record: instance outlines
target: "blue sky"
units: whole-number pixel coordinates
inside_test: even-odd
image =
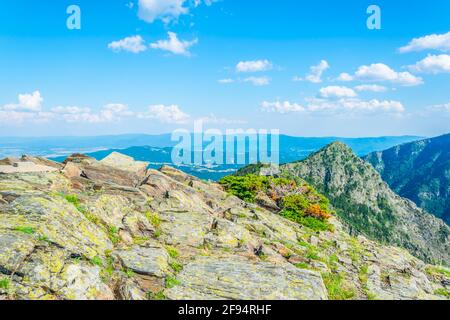
[[[282,133],[300,136],[326,136],[437,135],[449,132],[450,104],[450,2],[446,0],[421,1],[353,0],[344,1],[252,0],[131,0],[93,0],[50,1],[14,0],[0,3],[0,136],[93,135],[131,133],[166,133],[178,128],[193,129],[193,120],[203,119],[206,127],[223,129],[230,128],[280,129]],[[369,30],[366,25],[368,5],[377,4],[381,10],[381,30]],[[81,30],[68,30],[66,8],[77,4],[81,10]]]

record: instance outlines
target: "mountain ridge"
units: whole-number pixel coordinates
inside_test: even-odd
[[[442,219],[450,224],[450,133],[442,136],[403,144],[386,150],[381,152],[375,152],[368,155],[363,158],[367,162],[371,163],[389,185],[395,191],[400,195],[411,200],[422,208]]]
[[[429,261],[450,263],[450,231],[448,227],[443,221],[420,209],[412,201],[402,198],[394,193],[382,179],[378,172],[368,163],[356,156],[349,147],[340,142],[336,142],[310,155],[307,159],[280,166],[280,176],[294,176],[304,179],[328,197],[339,215],[354,232],[362,233],[372,238],[387,244],[398,245],[407,249],[415,255]]]

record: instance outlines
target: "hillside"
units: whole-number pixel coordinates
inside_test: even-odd
[[[305,160],[281,166],[281,175],[298,177],[304,179],[328,197],[335,208],[339,216],[348,226],[352,233],[362,233],[383,243],[400,246],[408,250],[416,256],[427,261],[450,263],[450,229],[443,221],[420,209],[412,202],[397,195],[382,180],[378,172],[369,164],[360,159],[345,145],[339,142],[332,144],[312,155]]]
[[[381,245],[362,236],[350,236],[336,217],[325,216],[331,227],[324,231],[318,231],[279,213],[242,200],[224,191],[221,185],[205,182],[169,167],[147,171],[147,164],[115,153],[100,161],[81,155],[74,155],[61,164],[38,158],[28,157],[18,160],[10,159],[3,164],[18,168],[14,173],[0,174],[0,299],[124,299],[129,300],[164,299],[444,299],[449,296],[450,270],[426,264],[402,249]],[[283,179],[272,181],[286,208],[295,208],[285,197],[306,196],[311,205],[320,204],[321,208],[329,210],[326,199],[307,185]]]
[[[443,136],[404,144],[394,147],[382,152],[374,152],[365,157],[364,160],[372,164],[382,177],[396,193],[411,200],[420,207],[445,221],[450,225],[450,133]]]

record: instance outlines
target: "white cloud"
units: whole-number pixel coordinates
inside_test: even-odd
[[[183,5],[187,0],[139,0],[138,5],[138,17],[148,23],[152,23],[156,20],[160,19],[167,23],[173,20],[176,20],[181,15],[189,13],[189,9]]]
[[[424,83],[423,82],[422,78],[415,76],[408,72],[397,72],[386,65],[381,63],[376,63],[368,66],[366,65],[360,66],[353,76],[346,73],[341,74],[338,79],[342,81],[349,81],[354,80],[374,82],[389,82],[397,84],[404,86],[416,86]]]
[[[257,72],[266,71],[272,69],[273,66],[271,62],[267,60],[257,60],[253,61],[243,61],[239,62],[236,66],[236,71],[239,72]]]
[[[409,68],[413,71],[423,73],[430,73],[434,74],[443,73],[450,73],[450,55],[444,54],[440,55],[429,55],[425,58]]]
[[[355,97],[357,96],[356,92],[352,89],[347,87],[339,86],[329,86],[320,89],[320,95],[324,98],[343,98],[347,97],[348,98]]]
[[[38,123],[44,123],[49,121],[53,118],[53,114],[48,112],[44,112],[40,111],[36,112],[18,111],[14,110],[6,110],[0,109],[0,123],[7,125],[14,125],[21,124],[25,122]]]
[[[321,60],[319,64],[314,66],[310,66],[310,72],[304,79],[301,77],[295,76],[292,80],[296,82],[301,81],[308,81],[312,83],[321,83],[322,81],[321,76],[322,78],[323,73],[330,68],[329,63],[325,60]]]
[[[41,110],[43,100],[44,100],[39,91],[34,91],[33,93],[29,94],[19,94],[18,97],[18,103],[12,104],[8,104],[2,107],[1,109],[10,111],[15,110],[23,110],[37,112]]]
[[[155,43],[150,44],[150,48],[157,49],[168,51],[174,54],[179,55],[183,55],[187,56],[190,55],[189,48],[198,43],[198,38],[191,41],[180,41],[177,36],[177,34],[172,32],[168,32],[169,40],[160,40]]]
[[[355,90],[361,92],[367,91],[374,92],[385,92],[389,89],[387,87],[373,84],[374,85],[360,85],[355,87]]]
[[[263,77],[249,77],[243,80],[244,82],[248,82],[253,84],[255,86],[266,86],[270,84],[270,78],[265,76]]]
[[[348,73],[341,73],[337,79],[339,81],[346,82],[353,81],[354,79],[354,77]]]
[[[431,106],[428,107],[427,110],[434,113],[440,113],[447,116],[450,116],[450,103],[446,103],[446,104],[435,105]]]
[[[108,44],[108,48],[112,50],[117,52],[121,51],[125,51],[137,54],[146,50],[147,50],[147,48],[143,39],[140,35],[135,35],[137,36],[132,36],[116,41],[114,41]]]
[[[152,23],[157,20],[161,20],[166,24],[172,21],[176,20],[182,15],[188,14],[191,7],[195,8],[202,4],[209,6],[217,1],[215,0],[150,0],[138,0],[138,17],[148,23]]]
[[[234,79],[228,78],[224,79],[221,79],[217,81],[221,84],[230,84],[235,82]]]
[[[299,112],[306,111],[304,107],[296,103],[292,103],[288,101],[280,102],[282,101],[271,102],[265,101],[261,103],[261,108],[263,111],[270,112],[274,112],[283,114],[295,112]]]
[[[322,82],[321,77],[324,72],[328,69],[330,68],[330,67],[327,61],[323,60],[319,63],[319,64],[310,68],[310,74],[306,76],[306,80],[313,83],[320,83]]]
[[[303,106],[298,104],[287,101],[283,102],[268,102],[266,101],[261,104],[262,111],[277,112],[282,114],[299,112],[309,114],[321,114],[325,115],[344,114],[363,114],[382,113],[399,114],[403,113],[405,109],[401,102],[392,100],[382,100],[382,101],[375,99],[369,101],[353,98],[344,98],[339,100],[317,99],[308,99],[306,105]]]
[[[171,123],[182,124],[187,122],[190,118],[190,116],[182,111],[177,105],[154,105],[148,107],[148,111],[138,114],[138,117],[144,119],[156,119],[161,122],[166,123]]]
[[[134,116],[133,112],[129,111],[128,106],[123,104],[107,104],[101,108],[99,112],[94,112],[89,108],[73,106],[59,106],[52,109],[52,113],[63,119],[64,121],[72,123],[75,122],[98,123],[115,122],[120,121],[124,117]]]
[[[399,50],[401,53],[405,53],[414,51],[431,50],[429,49],[444,51],[450,51],[450,31],[445,34],[435,34],[429,35],[422,37],[413,39],[408,45],[400,48]]]

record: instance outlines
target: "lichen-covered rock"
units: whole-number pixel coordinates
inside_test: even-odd
[[[120,250],[113,252],[113,255],[119,258],[124,268],[129,269],[138,274],[154,276],[159,277],[163,277],[171,271],[168,264],[169,256],[166,250],[160,246],[149,247],[133,246],[132,248],[125,250]]]
[[[100,268],[83,263],[77,264],[70,264],[66,266],[62,272],[59,280],[59,284],[61,288],[60,293],[64,299],[79,300],[94,300],[98,299],[103,300],[110,300],[114,299],[114,295],[111,289],[102,282],[100,275]]]
[[[12,230],[24,228],[28,228],[30,233],[34,233],[46,238],[73,253],[80,254],[88,258],[92,258],[98,255],[102,255],[105,251],[111,249],[112,245],[107,236],[99,227],[92,223],[79,211],[71,204],[61,197],[55,196],[50,197],[46,196],[40,197],[35,196],[31,197],[25,196],[14,200],[0,216],[0,228],[4,228]]]
[[[166,291],[166,296],[170,299],[250,299],[263,300],[270,299],[293,300],[319,300],[328,299],[325,287],[319,273],[311,271],[298,269],[289,264],[281,265],[247,260],[243,258],[231,257],[215,258],[201,257],[188,264],[177,278],[181,284]]]

